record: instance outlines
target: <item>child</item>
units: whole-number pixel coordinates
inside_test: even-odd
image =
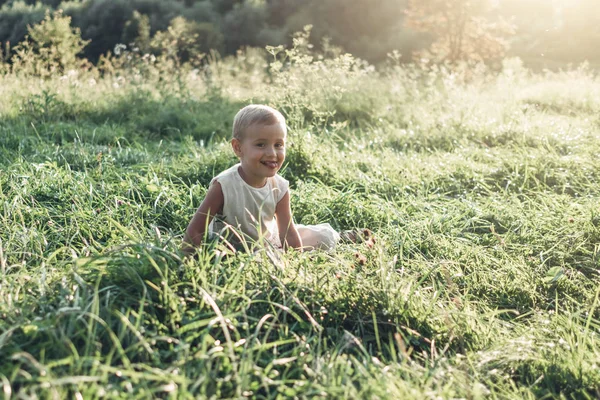
[[[184,239],[184,251],[190,252],[201,244],[207,227],[209,235],[219,237],[239,248],[244,243],[261,242],[285,249],[291,247],[299,250],[316,248],[331,249],[340,240],[340,235],[328,224],[308,226],[294,224],[290,204],[289,182],[277,174],[285,160],[287,130],[284,117],[276,109],[263,105],[249,105],[240,110],[234,118],[231,145],[240,162],[213,178],[205,198],[187,227]]]

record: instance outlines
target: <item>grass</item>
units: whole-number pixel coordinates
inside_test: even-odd
[[[244,58],[212,61],[209,73],[188,72],[94,76],[82,72],[31,84],[31,77],[8,75],[0,77],[0,361],[0,380],[6,397],[144,398],[148,397],[279,398],[595,398],[600,395],[599,296],[600,209],[597,202],[600,179],[598,136],[599,83],[594,73],[586,69],[536,75],[509,59],[502,72],[427,70],[408,65],[375,69],[347,56],[323,61],[292,52],[281,65],[276,57],[266,72],[254,51]],[[235,161],[226,141],[234,112],[250,101],[266,101],[284,112],[291,127],[287,163],[282,173],[292,184],[292,206],[296,220],[306,224],[328,222],[338,229],[369,227],[376,233],[376,245],[343,244],[334,252],[232,254],[218,244],[205,244],[195,260],[182,260],[178,251],[182,233],[204,195],[210,179]]]

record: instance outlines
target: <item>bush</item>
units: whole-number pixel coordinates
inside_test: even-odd
[[[80,59],[77,56],[89,42],[81,39],[80,29],[71,27],[71,17],[63,16],[60,10],[53,14],[47,13],[43,21],[38,24],[28,28],[28,35],[25,40],[15,47],[15,54],[11,59],[14,71],[43,77],[47,77],[58,73],[62,74],[68,70],[81,68],[87,61]]]
[[[177,64],[189,62],[194,65],[197,65],[207,52],[213,49],[222,52],[224,40],[222,34],[210,23],[200,23],[188,21],[182,17],[176,17],[171,22],[166,32],[158,31],[150,43],[151,51],[172,61]]]
[[[315,52],[309,40],[312,26],[307,25],[302,32],[295,33],[293,39],[294,47],[285,51],[282,46],[267,48],[273,56],[273,61],[270,65],[273,83],[269,88],[270,92],[268,96],[275,107],[283,112],[291,129],[297,129],[306,124],[312,125],[317,129],[331,127],[332,123],[349,123],[353,126],[369,125],[377,121],[382,109],[388,104],[383,94],[387,91],[382,87],[375,69],[366,62],[347,54],[343,54],[339,48],[331,47],[326,41],[322,45],[323,49],[322,53]]]

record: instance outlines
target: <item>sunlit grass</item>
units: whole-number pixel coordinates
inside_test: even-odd
[[[590,72],[580,71],[539,76],[507,63],[504,72],[468,75],[403,66],[380,71],[342,59],[316,66],[296,58],[289,68],[265,74],[252,69],[252,81],[235,78],[236,61],[218,61],[210,81],[192,76],[144,82],[141,78],[58,77],[34,86],[22,77],[2,76],[0,111],[0,378],[4,392],[17,396],[64,397],[182,397],[485,398],[546,397],[595,398],[600,390],[598,284],[600,233],[597,80]],[[216,244],[207,244],[194,260],[181,260],[178,250],[182,232],[204,195],[211,177],[235,162],[226,140],[233,114],[251,96],[283,109],[290,124],[290,147],[283,175],[292,182],[292,206],[296,220],[303,223],[329,222],[339,230],[367,226],[375,232],[376,244],[343,244],[333,253],[233,254]],[[577,96],[564,88],[576,86]]]

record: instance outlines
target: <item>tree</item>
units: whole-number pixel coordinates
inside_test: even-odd
[[[266,18],[267,20],[266,4],[256,1],[250,0],[246,0],[242,3],[238,3],[228,12],[224,15],[223,22],[222,31],[226,33],[225,38],[225,46],[226,52],[231,54],[236,52],[240,48],[244,46],[263,46],[270,43],[260,40],[260,34],[267,26]]]
[[[492,0],[409,0],[406,12],[407,16],[406,25],[419,32],[426,32],[432,36],[433,41],[429,49],[415,53],[416,59],[425,59],[437,62],[448,62],[455,64],[461,61],[488,61],[502,58],[509,47],[507,36],[514,34],[514,27],[500,18],[493,22],[484,17],[493,7]]]

